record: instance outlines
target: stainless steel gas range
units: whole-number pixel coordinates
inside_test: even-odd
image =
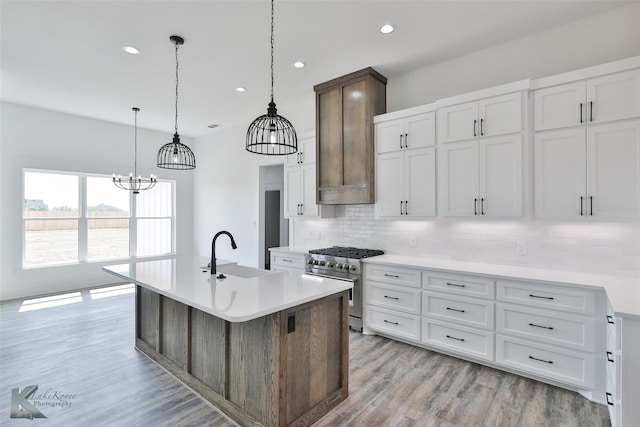
[[[384,254],[381,250],[364,249],[360,248],[334,246],[329,248],[311,250],[305,256],[305,273],[309,274],[341,280],[349,281],[353,283],[353,288],[350,292],[349,323],[349,327],[354,330],[361,332],[363,327],[362,319],[363,307],[362,295],[363,277],[363,264],[361,259]]]

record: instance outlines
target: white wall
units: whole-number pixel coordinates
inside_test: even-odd
[[[0,140],[0,299],[7,299],[44,294],[86,287],[92,285],[118,282],[116,278],[101,271],[101,267],[106,263],[87,263],[76,265],[21,269],[22,168],[33,168],[106,174],[118,173],[123,174],[132,171],[133,127],[129,126],[2,102],[0,114],[1,131]],[[176,229],[177,236],[176,249],[179,254],[192,254],[193,182],[193,171],[169,171],[155,167],[157,150],[164,144],[171,141],[172,134],[146,130],[138,128],[138,167],[141,174],[156,174],[160,178],[175,179],[177,196]],[[193,142],[190,138],[182,138],[182,142],[192,146]],[[142,107],[138,117],[139,124],[145,111]]]
[[[426,221],[381,221],[374,218],[372,205],[337,208],[337,218],[324,220],[293,219],[291,244],[306,249],[336,244],[343,244],[385,249],[392,253],[413,254],[529,266],[581,270],[636,276],[640,270],[639,226],[637,222],[605,223],[534,221],[526,219],[506,221],[481,221],[438,219]],[[636,3],[550,30],[397,76],[388,76],[387,94],[388,112],[432,102],[437,99],[523,79],[547,76],[632,56],[640,55],[640,3]],[[209,253],[210,238],[216,230],[227,229],[240,236],[236,255],[223,242],[218,250],[219,255],[250,266],[258,266],[259,182],[258,171],[260,163],[278,160],[257,158],[244,152],[245,131],[252,117],[246,123],[217,128],[211,135],[195,140],[199,156],[212,160],[212,168],[196,170],[195,220],[197,249],[203,256]],[[300,131],[313,130],[315,113],[312,93],[304,94],[299,108],[288,108],[296,114],[289,118]],[[528,256],[516,256],[515,245],[516,240],[527,242]],[[311,231],[320,231],[320,239],[310,239]],[[409,246],[411,238],[416,240],[416,247]]]

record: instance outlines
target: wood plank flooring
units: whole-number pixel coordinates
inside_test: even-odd
[[[82,302],[19,313],[21,300],[0,303],[0,426],[229,426],[233,425],[205,401],[134,349],[134,293],[93,300],[88,290],[81,291]],[[317,423],[317,427],[342,426],[441,426],[506,426],[609,426],[607,407],[589,401],[576,393],[383,338],[350,333],[350,397]],[[47,419],[10,419],[12,388],[22,390],[29,385],[38,385],[37,395],[49,392],[46,404],[67,402],[70,406],[38,406]],[[76,395],[70,398],[57,399],[61,394]]]

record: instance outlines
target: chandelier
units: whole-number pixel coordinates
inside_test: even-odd
[[[175,100],[175,131],[172,142],[166,144],[161,147],[157,156],[157,166],[161,168],[170,169],[186,170],[195,168],[195,157],[193,153],[187,145],[181,143],[178,131],[178,90],[179,78],[178,46],[184,44],[184,40],[181,36],[171,35],[170,40],[175,46],[176,71]]]
[[[145,190],[153,188],[157,182],[157,177],[151,174],[149,178],[143,178],[137,174],[137,114],[140,109],[136,107],[133,107],[134,115],[134,169],[133,173],[130,173],[128,179],[122,179],[121,175],[117,176],[113,173],[112,180],[116,187],[133,192],[133,194],[139,194],[139,190]]]
[[[274,101],[274,0],[271,1],[271,100],[268,105],[267,114],[256,118],[250,125],[247,132],[246,141],[246,150],[253,153],[267,155],[288,155],[298,152],[296,131],[291,123],[285,118],[277,114],[276,105]]]

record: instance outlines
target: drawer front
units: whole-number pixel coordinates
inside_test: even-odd
[[[304,269],[286,265],[276,265],[272,264],[270,267],[270,271],[277,272],[284,272],[303,273]]]
[[[496,362],[500,364],[568,384],[586,388],[593,388],[595,362],[592,355],[588,354],[530,342],[516,339],[496,334]]]
[[[426,271],[422,273],[422,285],[423,289],[443,291],[457,294],[477,297],[489,299],[493,299],[495,294],[495,285],[492,279],[479,276],[441,273]]]
[[[305,260],[304,255],[300,254],[293,254],[273,253],[271,263],[276,265],[288,267],[297,269],[304,270],[305,266]]]
[[[567,288],[560,286],[551,286],[543,284],[538,284],[519,282],[497,281],[497,300],[502,301],[573,312],[585,314],[594,314],[595,311],[596,293],[585,290]]]
[[[400,337],[416,341],[420,341],[420,317],[393,311],[369,305],[367,305],[366,327]]]
[[[420,316],[421,308],[420,290],[418,289],[401,286],[388,285],[375,282],[367,282],[367,287],[366,291],[367,297],[367,303],[378,306],[401,311]]]
[[[445,321],[450,321],[474,327],[479,327],[484,329],[493,330],[494,326],[494,302],[446,294],[423,291],[422,296],[423,315],[438,319]]]
[[[514,305],[498,303],[496,307],[496,332],[514,335],[522,338],[538,340],[557,345],[585,351],[593,351],[595,344],[595,328],[594,319],[580,315]]]
[[[365,266],[365,278],[367,281],[372,280],[384,283],[400,285],[418,288],[420,287],[420,270],[411,269],[399,267],[383,266],[369,264]]]
[[[494,357],[494,342],[492,333],[459,326],[453,326],[427,318],[422,318],[422,342],[434,346],[444,348],[451,351],[461,353],[486,360],[493,361]]]

